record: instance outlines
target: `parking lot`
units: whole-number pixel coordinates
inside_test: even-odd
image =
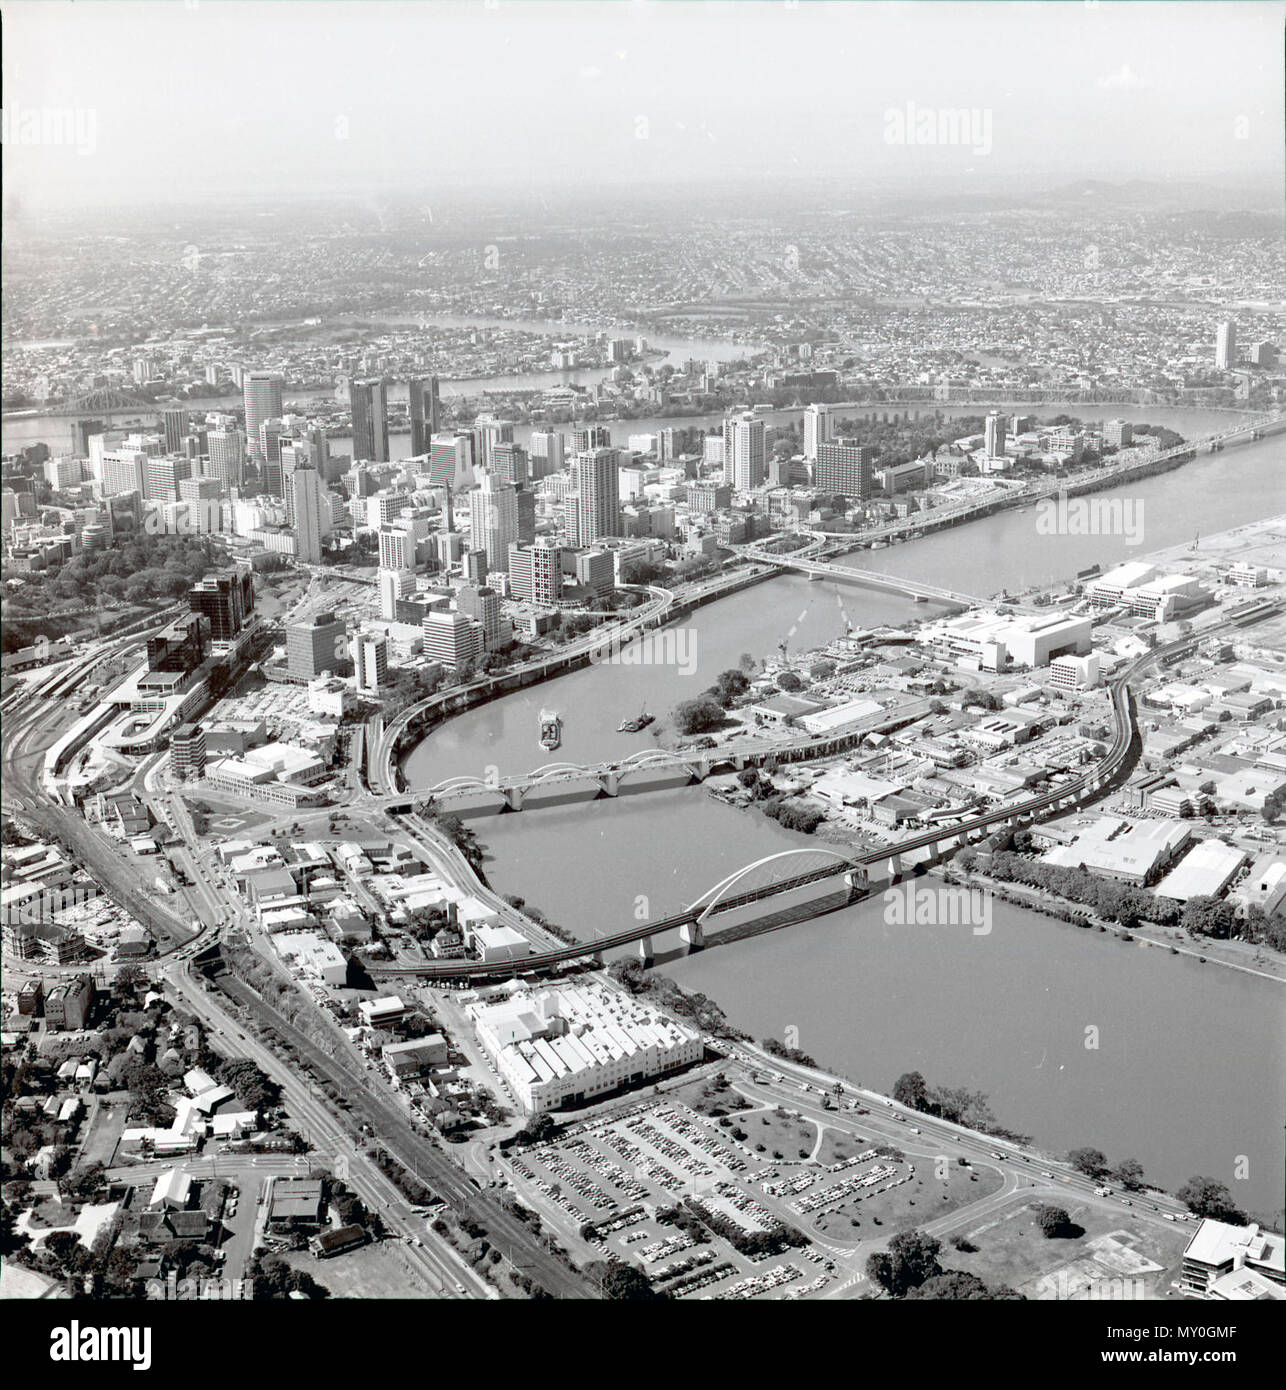
[[[876,1173],[873,1183],[904,1180],[905,1165],[891,1176],[873,1153],[828,1164],[802,1159],[789,1162],[767,1159],[733,1136],[733,1126],[702,1115],[675,1100],[656,1100],[572,1128],[553,1142],[517,1151],[507,1162],[517,1190],[571,1232],[589,1257],[637,1264],[657,1288],[676,1297],[735,1299],[768,1297],[793,1299],[824,1291],[837,1273],[828,1252],[806,1240],[811,1211],[850,1201],[853,1189]]]

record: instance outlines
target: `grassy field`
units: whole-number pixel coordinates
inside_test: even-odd
[[[306,1252],[293,1252],[284,1257],[293,1267],[304,1269],[336,1298],[430,1298],[438,1296],[411,1266],[405,1247],[397,1241],[387,1240],[356,1249],[327,1260],[317,1260]]]
[[[835,1128],[827,1127],[817,1157],[821,1165],[829,1165],[855,1156],[873,1146],[873,1142]]]
[[[988,1283],[1006,1283],[1028,1297],[1053,1297],[1052,1278],[1059,1270],[1083,1277],[1132,1275],[1143,1278],[1150,1298],[1165,1292],[1177,1272],[1193,1228],[1180,1222],[1173,1231],[1160,1229],[1153,1222],[1133,1221],[1125,1214],[1073,1202],[1059,1202],[1084,1233],[1076,1238],[1046,1239],[1035,1220],[1034,1209],[1044,1199],[1037,1193],[1021,1205],[1015,1202],[998,1215],[993,1213],[975,1229],[964,1227],[962,1232],[977,1248],[975,1252],[959,1251],[945,1244],[941,1260],[952,1267],[971,1271]]]
[[[787,1162],[800,1162],[811,1156],[818,1138],[818,1126],[813,1121],[800,1118],[780,1108],[747,1111],[736,1117],[736,1124],[746,1135],[745,1143],[766,1160],[776,1159]]]
[[[874,1197],[855,1199],[844,1206],[822,1216],[805,1229],[819,1232],[834,1240],[858,1240],[884,1237],[937,1220],[970,1203],[978,1201],[998,1191],[1002,1184],[1000,1174],[992,1168],[969,1169],[953,1163],[946,1168],[944,1177],[938,1178],[935,1163],[930,1159],[918,1158],[911,1160],[913,1180]]]

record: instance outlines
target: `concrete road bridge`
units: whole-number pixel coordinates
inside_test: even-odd
[[[1012,830],[1050,816],[1066,813],[1115,789],[1131,769],[1141,741],[1130,683],[1159,661],[1183,654],[1222,631],[1250,625],[1281,612],[1281,603],[1268,599],[1251,600],[1231,611],[1223,622],[1141,655],[1110,683],[1116,729],[1111,746],[1095,765],[1075,779],[1031,796],[935,825],[878,849],[852,856],[830,847],[809,847],[760,858],[720,880],[680,912],[599,935],[593,939],[507,961],[451,960],[415,965],[371,964],[373,977],[416,976],[447,981],[511,977],[589,959],[601,961],[604,952],[635,944],[644,961],[651,959],[656,938],[674,931],[690,950],[706,945],[705,926],[713,916],[789,893],[812,884],[841,878],[845,902],[891,885],[913,872],[922,850],[941,857],[997,830]],[[815,915],[817,910],[798,909],[794,921]]]

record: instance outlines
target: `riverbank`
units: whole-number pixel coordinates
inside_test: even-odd
[[[972,888],[980,886],[997,899],[1040,914],[1080,932],[1107,933],[1126,943],[1133,941],[1144,947],[1161,948],[1169,954],[1238,971],[1277,983],[1286,983],[1286,957],[1268,948],[1241,941],[1200,938],[1198,944],[1180,929],[1146,922],[1127,929],[1069,900],[1052,897],[1042,890],[1011,882],[1002,882],[976,870],[961,875],[943,865],[930,870],[928,875],[948,884],[959,884]]]

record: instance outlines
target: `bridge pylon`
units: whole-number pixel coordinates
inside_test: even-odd
[[[697,919],[683,924],[680,928],[680,937],[688,947],[690,953],[703,949],[705,945],[705,938],[701,919]]]
[[[655,958],[653,938],[649,935],[640,938],[637,944],[637,953],[643,965],[650,965]]]

